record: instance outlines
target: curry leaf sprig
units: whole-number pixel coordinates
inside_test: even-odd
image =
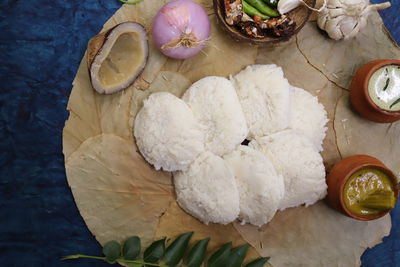
[[[105,256],[92,256],[80,254],[70,255],[62,258],[62,260],[66,260],[82,258],[101,260],[110,264],[119,263],[124,263],[132,267],[156,266],[163,267],[185,266],[190,267],[199,267],[203,264],[208,267],[219,267],[223,266],[230,267],[242,267],[249,247],[248,244],[232,248],[232,243],[230,242],[224,245],[209,256],[206,262],[207,249],[210,238],[203,239],[196,242],[189,249],[189,242],[194,232],[189,232],[180,235],[166,246],[166,238],[155,241],[143,252],[143,259],[138,259],[141,251],[141,242],[139,237],[135,236],[128,238],[122,245],[116,241],[110,241],[105,244],[102,251]],[[262,257],[248,263],[244,267],[263,267],[270,257]]]

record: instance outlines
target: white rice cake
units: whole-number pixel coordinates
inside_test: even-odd
[[[233,171],[235,176],[240,198],[240,209],[239,220],[243,223],[249,223],[258,226],[268,223],[275,214],[282,199],[284,194],[284,184],[283,177],[277,173],[271,162],[260,152],[247,146],[239,146],[238,149],[223,157]]]
[[[156,170],[163,169],[167,171],[185,170],[204,149],[204,134],[200,125],[194,117],[192,112],[185,102],[170,93],[164,92],[152,93],[144,102],[142,107],[135,119],[134,134],[137,145],[141,153],[148,162],[154,166]]]
[[[235,149],[247,136],[248,130],[245,118],[238,98],[235,90],[231,82],[227,79],[223,77],[209,76],[194,83],[185,93],[182,98],[190,107],[195,117],[203,126],[205,138],[205,146],[206,150],[210,151],[217,155],[221,156]]]
[[[286,130],[272,135],[259,138],[250,142],[249,146],[262,152],[273,164],[275,168],[283,177],[285,185],[285,194],[279,206],[280,210],[305,204],[307,206],[311,205],[325,197],[327,191],[327,187],[325,179],[325,169],[321,155],[315,149],[313,145],[308,138],[302,135],[301,133],[294,130]]]
[[[246,118],[249,131],[248,139],[252,139],[271,134],[290,127],[290,86],[287,80],[284,76],[282,69],[276,65],[272,64],[270,65],[254,65],[248,66],[243,70],[231,78],[236,90]]]
[[[214,223],[227,224],[235,220],[239,214],[239,194],[233,172],[222,158],[210,152],[203,152],[190,166],[187,171],[179,172],[174,173],[174,181],[178,204],[187,212],[201,221],[206,224],[210,222]]]
[[[295,87],[292,87],[290,93],[291,91],[291,101],[292,105],[291,114],[291,128],[297,130],[301,131],[304,135],[308,137],[313,144],[317,151],[321,152],[323,149],[322,144],[326,134],[327,129],[326,125],[328,121],[327,114],[326,110],[322,104],[318,102],[318,98],[314,96],[307,91],[303,89]]]

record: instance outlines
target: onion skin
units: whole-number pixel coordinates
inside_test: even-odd
[[[185,59],[193,56],[200,52],[205,45],[210,35],[210,23],[207,15],[204,9],[199,5],[189,0],[173,0],[162,7],[157,14],[153,22],[152,31],[154,42],[158,49],[165,55],[172,58],[181,59]]]

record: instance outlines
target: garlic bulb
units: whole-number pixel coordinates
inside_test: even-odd
[[[371,11],[378,10],[390,7],[390,2],[372,5],[366,0],[326,0],[326,5],[319,13],[317,23],[319,28],[326,31],[330,38],[337,40],[344,39],[348,39],[353,37],[366,25],[368,16]]]

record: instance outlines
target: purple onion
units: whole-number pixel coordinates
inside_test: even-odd
[[[154,20],[152,30],[153,37],[155,44],[162,53],[169,57],[179,59],[185,59],[193,56],[199,52],[204,46],[210,34],[210,23],[207,15],[204,9],[199,5],[189,0],[173,0],[162,7],[159,11]]]

